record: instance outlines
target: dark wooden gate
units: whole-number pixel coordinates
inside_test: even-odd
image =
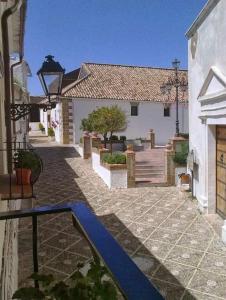
[[[217,142],[216,143],[217,147],[216,152],[217,150],[217,156],[216,167],[217,169],[216,182],[217,190],[216,188],[217,196],[216,194],[217,202],[217,211],[221,216],[225,218],[226,216],[226,126],[221,125],[223,126],[217,126],[216,134],[216,138]]]

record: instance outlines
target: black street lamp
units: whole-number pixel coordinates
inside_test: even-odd
[[[65,71],[58,62],[53,60],[54,56],[48,55],[42,65],[41,69],[37,73],[41,82],[44,92],[50,103],[24,103],[18,104],[12,103],[10,106],[11,120],[16,121],[24,117],[30,113],[32,108],[40,108],[44,111],[50,110],[56,107],[56,101],[50,102],[52,96],[57,96],[61,95],[62,85],[62,81]]]
[[[179,72],[180,61],[177,59],[175,59],[172,63],[173,68],[175,72],[174,71],[174,75],[168,78],[167,82],[163,83],[160,87],[160,90],[162,94],[166,94],[170,95],[173,87],[176,89],[175,99],[176,103],[176,136],[179,136],[179,116],[178,112],[179,96],[179,88],[183,93],[187,91],[188,85],[187,81],[184,77],[180,78],[179,77],[178,70]]]
[[[43,89],[45,94],[48,98],[50,103],[50,97],[53,96],[58,96],[61,94],[62,86],[62,81],[65,71],[61,66],[59,62],[54,61],[54,56],[50,55],[49,55],[45,57],[46,59],[43,63],[41,68],[40,69],[37,73],[39,77]]]

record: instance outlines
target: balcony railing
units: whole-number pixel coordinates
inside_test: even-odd
[[[39,176],[42,170],[43,166],[41,158],[37,154],[32,146],[24,140],[23,142],[13,141],[10,146],[12,161],[13,171],[8,174],[4,174],[0,175],[0,192],[1,200],[8,200],[23,199],[34,198],[33,187]],[[17,162],[17,158],[16,154],[21,151],[27,151],[32,152],[38,163],[38,168],[34,171],[32,171],[31,176],[30,182],[25,185],[22,181],[18,182],[15,171],[15,167]],[[1,152],[6,153],[8,150],[9,145],[5,143],[3,149],[0,149]],[[23,165],[21,165],[18,171],[22,173]]]
[[[82,203],[67,203],[69,204],[38,207],[28,210],[19,210],[2,213],[0,213],[0,220],[4,220],[29,217],[32,217],[33,239],[33,266],[34,272],[38,272],[38,249],[37,236],[38,232],[37,223],[37,218],[41,215],[68,212],[72,213],[73,224],[88,242],[91,248],[94,258],[103,260],[102,261],[109,271],[113,280],[121,292],[125,299],[134,300],[142,299],[143,300],[163,300],[163,298],[149,280],[140,270],[132,260],[100,222],[92,212]],[[38,283],[36,280],[34,283],[38,289]]]

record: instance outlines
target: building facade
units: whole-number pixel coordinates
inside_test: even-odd
[[[8,148],[11,142],[16,140],[20,141],[27,138],[27,128],[24,124],[18,122],[11,122],[10,107],[13,102],[18,103],[27,102],[29,99],[26,87],[27,70],[22,61],[23,55],[23,45],[24,29],[26,9],[26,1],[10,1],[0,1],[0,16],[1,20],[0,33],[0,150],[0,188],[3,184],[2,179],[4,175],[8,176],[9,170],[9,152],[3,150]],[[18,228],[18,220],[11,221],[0,221],[0,280],[1,284],[0,297],[3,300],[12,299],[12,295],[17,287],[18,281]],[[20,208],[21,199],[15,200],[2,200],[2,195],[0,191],[0,211],[3,212]],[[19,74],[23,75],[20,78]]]
[[[222,0],[209,0],[187,33],[188,40],[189,66],[188,74],[189,88],[189,125],[190,147],[194,162],[193,167],[193,180],[194,194],[198,200],[199,205],[201,210],[208,213],[218,213],[226,219],[226,115],[226,58],[225,54],[226,48],[226,1]]]
[[[153,129],[155,133],[157,145],[165,145],[168,141],[168,139],[173,137],[175,133],[176,110],[175,97],[175,93],[162,95],[160,89],[161,85],[168,80],[169,76],[173,75],[174,70],[172,69],[115,65],[91,63],[84,63],[77,73],[77,79],[64,86],[60,103],[56,105],[56,109],[51,111],[51,123],[55,124],[55,133],[57,142],[78,144],[83,132],[80,128],[82,119],[87,118],[89,113],[101,107],[116,105],[122,109],[125,113],[127,118],[127,126],[124,131],[116,133],[118,136],[123,135],[129,140],[143,138],[147,138],[149,130]],[[179,97],[179,112],[180,132],[188,133],[188,110],[187,93],[180,92]],[[187,71],[183,70],[179,72],[179,77],[187,79]],[[47,119],[43,114],[42,119]]]

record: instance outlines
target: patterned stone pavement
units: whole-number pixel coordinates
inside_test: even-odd
[[[203,216],[198,213],[195,201],[190,199],[190,195],[180,192],[175,187],[143,187],[124,190],[109,190],[102,181],[91,169],[90,162],[82,160],[72,146],[67,147],[59,146],[53,143],[41,143],[37,140],[35,146],[43,159],[44,163],[44,171],[35,187],[36,199],[33,203],[38,206],[48,204],[65,203],[79,199],[87,203],[116,239],[167,299],[201,299],[226,299],[226,248],[219,240],[212,227]],[[41,272],[52,273],[59,278],[67,279],[74,270],[77,262],[88,261],[91,256],[90,249],[86,242],[72,226],[70,213],[39,217],[39,263]],[[19,246],[20,286],[24,285],[27,278],[32,272],[31,224],[29,219],[20,222]]]

